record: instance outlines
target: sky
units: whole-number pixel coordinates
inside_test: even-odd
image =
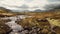
[[[18,10],[23,11],[24,10],[28,10],[32,11],[38,9],[42,10],[46,10],[46,7],[44,6],[52,4],[57,5],[55,4],[60,4],[60,0],[0,0],[0,7],[4,7],[11,10]]]

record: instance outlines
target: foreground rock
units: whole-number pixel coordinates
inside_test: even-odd
[[[6,34],[10,32],[11,31],[10,27],[4,24],[5,23],[0,23],[0,34]]]

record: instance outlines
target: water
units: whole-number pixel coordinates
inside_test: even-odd
[[[4,24],[8,25],[13,31],[9,34],[25,34],[21,32],[22,33],[19,32],[17,32],[23,30],[23,27],[15,22],[16,21],[19,19],[19,20],[22,19],[27,18],[25,17],[30,17],[32,16],[21,15],[17,15],[19,16],[10,17],[0,18],[3,19],[10,19],[11,21]]]

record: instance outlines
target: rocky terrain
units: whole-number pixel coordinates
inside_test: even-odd
[[[41,12],[28,12],[24,13],[26,12],[20,13],[16,12],[18,13],[8,12],[6,12],[6,10],[3,11],[0,11],[0,34],[60,34],[60,26],[57,26],[60,24],[60,15],[60,10],[49,11]],[[51,23],[45,18],[51,18],[49,19],[53,20],[52,22],[52,23]],[[53,27],[53,29],[51,24],[54,23],[53,25],[54,25],[56,26]],[[58,22],[56,23],[53,22],[54,21],[56,22],[57,19]],[[57,23],[59,23],[58,25],[56,25]]]

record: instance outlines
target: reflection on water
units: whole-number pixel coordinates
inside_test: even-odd
[[[12,30],[13,31],[9,34],[23,34],[23,32],[20,33],[19,31],[23,30],[23,27],[15,22],[18,20],[23,19],[27,17],[31,17],[32,16],[20,15],[18,16],[10,17],[0,18],[3,19],[10,19],[11,21],[6,23],[6,25],[8,25]],[[24,32],[25,32],[25,31],[24,30]]]

